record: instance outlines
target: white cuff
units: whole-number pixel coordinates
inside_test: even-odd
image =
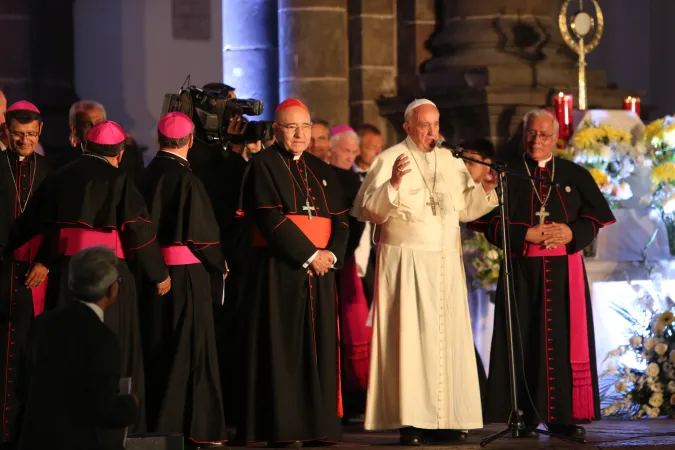
[[[305,263],[302,267],[305,268],[309,267],[309,266],[313,261],[316,257],[318,255],[319,251],[317,250]]]
[[[332,265],[331,268],[332,269],[336,268],[335,267],[336,262],[337,264],[337,258],[334,253],[330,252],[333,257],[334,260]]]
[[[395,206],[399,206],[395,203],[398,198],[399,192],[399,191],[394,188],[391,184],[390,180],[387,184],[387,193],[388,199],[391,204]]]

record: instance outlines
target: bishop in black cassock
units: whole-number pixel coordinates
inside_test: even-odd
[[[349,231],[343,194],[332,168],[305,151],[309,143],[311,127],[308,108],[296,99],[288,99],[278,107],[274,126],[277,143],[252,158],[244,186],[244,209],[251,226],[252,239],[244,298],[244,366],[242,417],[237,427],[237,441],[266,441],[275,447],[341,441],[341,403],[337,306],[334,270],[342,264]]]
[[[132,377],[132,390],[139,399],[140,409],[145,406],[144,391],[145,385],[139,323],[138,302],[135,281],[125,262],[132,259],[156,285],[160,294],[166,294],[170,288],[171,282],[145,203],[139,191],[126,174],[117,168],[125,138],[122,128],[114,122],[106,121],[94,126],[89,133],[85,154],[54,173],[43,182],[24,213],[14,224],[10,238],[10,247],[18,247],[37,234],[45,235],[40,246],[49,249],[52,259],[45,265],[51,270],[47,291],[46,310],[70,305],[73,301],[68,292],[68,264],[71,257],[83,248],[100,245],[112,248],[120,259],[119,269],[122,280],[118,302],[105,312],[105,323],[117,334],[121,348],[122,377]],[[144,420],[137,428],[142,430],[145,426]]]
[[[32,262],[41,262],[43,255],[38,255],[40,240],[39,236],[10,254],[6,255],[0,265],[0,363],[2,367],[0,378],[3,406],[1,415],[2,430],[0,442],[17,442],[20,425],[17,421],[20,405],[16,390],[17,381],[22,375],[19,362],[23,356],[29,330],[35,316],[39,315],[44,307],[46,281],[32,288],[26,285]],[[5,131],[9,138],[9,148],[0,154],[0,197],[3,209],[0,213],[2,220],[0,227],[5,234],[16,218],[22,214],[34,193],[51,170],[44,158],[35,152],[42,128],[42,120],[38,109],[29,102],[21,101],[9,106],[6,116]],[[2,239],[2,246],[6,244],[7,234]],[[34,279],[29,284],[38,284]]]
[[[220,234],[213,210],[204,185],[191,171],[187,156],[194,139],[192,120],[182,113],[173,111],[162,118],[158,127],[160,150],[145,170],[141,190],[146,200],[172,280],[172,290],[165,296],[153,296],[155,285],[151,282],[145,284],[149,291],[142,302],[142,330],[146,363],[148,419],[149,430],[166,433],[181,433],[195,442],[221,442],[227,439],[213,320],[209,272],[218,273],[222,279],[227,270],[219,244]]]
[[[533,428],[542,420],[554,432],[574,436],[582,435],[585,431],[578,424],[600,419],[598,384],[591,299],[581,251],[595,239],[600,229],[615,220],[608,204],[588,171],[577,164],[552,156],[557,140],[557,122],[547,111],[535,110],[525,117],[524,144],[526,153],[508,164],[509,168],[557,183],[560,187],[552,187],[515,176],[507,175],[510,240],[510,250],[513,257],[513,319],[519,401],[527,427]],[[494,330],[489,371],[487,404],[485,410],[486,422],[506,422],[511,411],[503,270],[497,289]],[[494,212],[472,224],[474,228],[482,230],[489,242],[501,247],[501,221],[498,213]],[[533,436],[529,429],[525,437]]]

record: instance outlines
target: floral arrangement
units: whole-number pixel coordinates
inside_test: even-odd
[[[675,303],[669,298],[662,299],[659,293],[661,289],[661,276],[655,270],[655,266],[647,262],[646,250],[656,237],[656,232],[642,251],[642,263],[647,271],[651,284],[644,286],[628,281],[638,298],[630,304],[613,303],[613,309],[628,322],[628,345],[622,345],[608,354],[605,361],[609,361],[608,368],[600,375],[600,392],[603,416],[628,416],[632,418],[668,416],[675,417]]]
[[[568,146],[558,152],[559,156],[573,161],[588,169],[602,192],[612,207],[618,207],[618,202],[631,198],[633,194],[629,184],[623,181],[632,174],[637,166],[644,164],[645,158],[645,145],[632,145],[633,138],[632,133],[606,125],[596,125],[588,121],[574,135]]]
[[[648,155],[654,166],[651,176],[652,180],[650,201],[651,206],[659,210],[667,230],[671,255],[675,256],[675,118],[671,116],[666,116],[652,122],[646,126],[643,136],[643,140],[648,149]]]
[[[483,233],[473,232],[470,236],[465,237],[462,241],[463,252],[466,259],[475,271],[473,285],[474,288],[481,288],[490,292],[495,291],[500,272],[500,269],[503,253],[502,251],[488,242]]]
[[[648,151],[647,156],[653,163],[655,167],[664,163],[675,162],[675,117],[670,116],[666,116],[650,123],[646,126],[642,136],[642,141],[647,147]]]

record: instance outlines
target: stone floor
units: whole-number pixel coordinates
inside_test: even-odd
[[[587,445],[569,443],[546,437],[535,439],[523,439],[503,438],[488,445],[486,450],[583,449],[587,450],[602,449],[614,450],[671,449],[675,450],[675,420],[665,420],[659,419],[649,420],[645,419],[636,421],[620,420],[604,420],[587,426]],[[324,447],[324,449],[349,450],[347,449],[367,450],[363,447],[374,447],[378,450],[399,450],[403,447],[398,445],[398,432],[364,432],[361,424],[350,424],[344,428],[344,443],[334,447]],[[181,435],[176,436],[148,436],[141,438],[137,437],[129,439],[126,450],[184,450]],[[481,440],[503,429],[500,425],[490,425],[484,429],[471,432],[468,440],[460,444],[427,446],[436,449],[456,449],[465,450],[480,449]],[[266,448],[264,443],[249,445],[249,449]]]
[[[556,439],[545,437],[538,439],[523,439],[503,438],[488,445],[486,449],[502,450],[511,449],[589,449],[629,449],[633,450],[648,449],[675,449],[675,420],[605,420],[586,426],[588,445],[567,443]],[[357,425],[350,425],[345,428],[344,441],[340,448],[351,447],[376,446],[382,450],[388,447],[398,448],[398,432],[377,433],[365,432]],[[481,448],[479,444],[481,440],[504,428],[499,425],[490,425],[484,429],[471,432],[468,440],[460,444],[453,445],[433,446],[436,448],[468,450]]]

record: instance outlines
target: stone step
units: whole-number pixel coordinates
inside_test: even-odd
[[[127,438],[125,450],[184,450],[183,434],[168,435],[164,434],[152,433],[154,434],[145,434],[131,435]]]

